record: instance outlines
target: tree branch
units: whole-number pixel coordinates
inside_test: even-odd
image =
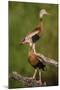
[[[12,72],[12,73],[9,78],[12,79],[16,80],[21,83],[23,83],[24,86],[32,87],[45,86],[46,86],[46,82],[42,83],[39,79],[38,82],[36,79],[32,79],[32,77],[25,77],[21,75],[16,72]]]
[[[41,58],[40,59],[44,60],[42,61],[45,62],[47,64],[54,65],[52,66],[58,67],[58,62],[55,60],[47,57],[42,54],[38,53],[35,54],[37,55]]]

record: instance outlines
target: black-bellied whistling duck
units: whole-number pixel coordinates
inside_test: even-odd
[[[31,46],[28,53],[28,60],[31,65],[35,68],[35,72],[33,76],[33,78],[35,78],[37,71],[37,69],[42,70],[40,69],[44,70],[45,66],[45,63],[42,58],[38,57],[40,56],[35,54],[33,49],[32,48]],[[40,81],[41,79],[41,71],[39,71],[40,76],[39,74],[40,77]]]
[[[26,36],[23,40],[24,42],[22,43],[29,42],[31,47],[31,44],[34,50],[34,53],[36,53],[35,48],[35,44],[39,39],[43,30],[43,23],[42,19],[43,21],[43,16],[46,15],[48,15],[47,11],[45,9],[41,9],[39,16],[40,16],[40,22],[34,29],[34,30],[27,35]]]
[[[23,40],[22,42],[21,40],[21,44],[27,44],[25,43],[29,44],[30,47],[28,53],[28,61],[35,69],[34,76],[33,74],[33,79],[34,79],[37,73],[37,69],[39,72],[39,79],[37,79],[41,81],[41,74],[41,70],[44,70],[45,66],[45,62],[44,61],[39,55],[34,53],[34,50],[30,44],[30,43]],[[41,82],[41,83],[42,83],[43,82]]]

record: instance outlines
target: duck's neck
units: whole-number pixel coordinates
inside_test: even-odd
[[[35,51],[31,48],[33,47],[29,47],[28,57],[29,56],[31,56],[34,52]]]
[[[44,21],[43,20],[42,16],[41,18],[40,16],[40,22]]]
[[[40,18],[40,24],[39,22],[41,29],[42,32],[43,30],[43,18]]]
[[[38,22],[37,27],[40,27],[42,32],[43,28],[43,18],[41,16],[39,19],[39,24]]]
[[[32,53],[36,54],[35,44],[31,44],[33,45],[29,47],[29,52]]]
[[[34,52],[33,46],[32,48],[30,45],[29,50],[30,52]]]

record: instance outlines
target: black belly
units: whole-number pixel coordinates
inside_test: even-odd
[[[44,70],[45,66],[45,64],[43,64],[43,63],[39,61],[36,65],[33,65],[34,68],[38,68]]]
[[[32,36],[32,42],[34,43],[39,40],[40,36],[36,34],[37,35]]]

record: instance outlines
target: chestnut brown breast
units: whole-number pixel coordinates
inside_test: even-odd
[[[31,65],[34,66],[39,62],[39,59],[38,61],[36,55],[32,52],[30,51],[28,55],[28,60]]]
[[[28,59],[29,63],[35,68],[39,67],[37,68],[44,70],[45,66],[45,64],[41,61],[39,60],[38,56],[35,55],[32,50],[30,52],[29,50]]]

